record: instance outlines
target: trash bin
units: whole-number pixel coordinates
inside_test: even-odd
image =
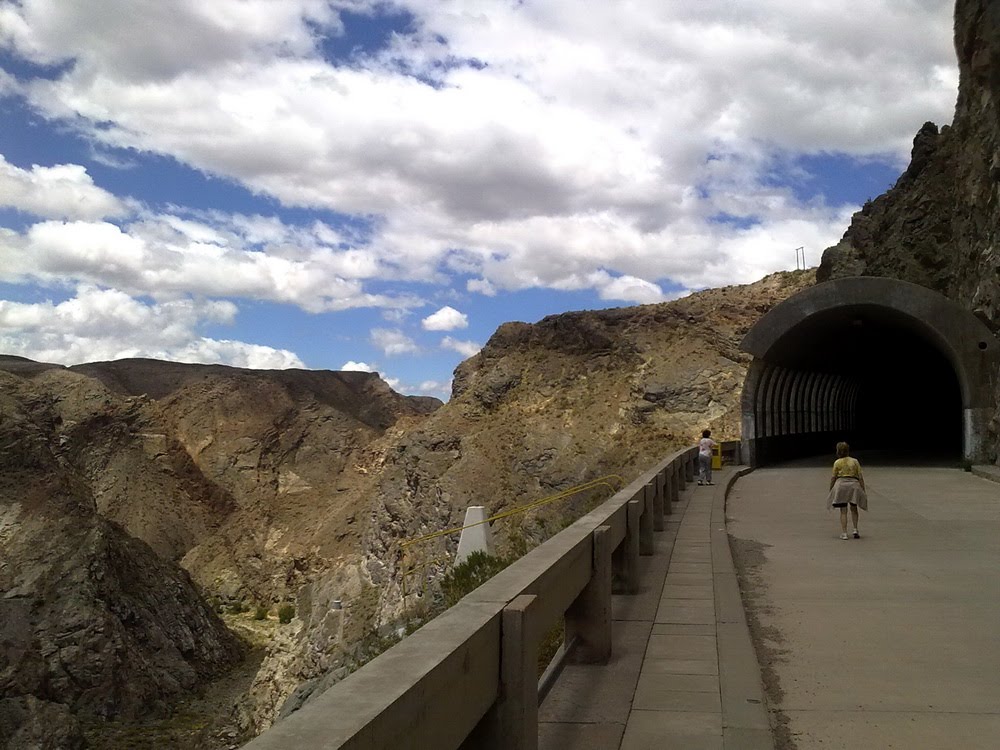
[[[711,465],[713,469],[722,469],[722,448],[720,443],[716,443],[712,450],[712,454]]]

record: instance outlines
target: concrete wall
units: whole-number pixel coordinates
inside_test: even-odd
[[[610,657],[611,599],[612,575],[617,576],[626,591],[638,591],[638,561],[641,554],[653,554],[653,533],[664,528],[664,515],[671,513],[679,492],[693,478],[697,449],[693,447],[673,453],[614,496],[494,577],[428,624],[246,745],[246,750],[287,750],[293,748],[356,750],[391,747],[395,750],[491,750],[531,750],[537,746],[537,684],[535,674],[539,640],[562,618],[576,660],[605,663]]]
[[[762,360],[755,360],[751,366],[744,384],[742,399],[742,455],[748,464],[754,466],[778,460],[829,452],[838,440],[852,440],[856,426],[859,384],[851,378],[835,374],[792,369],[770,364]]]

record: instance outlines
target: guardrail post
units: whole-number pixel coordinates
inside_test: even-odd
[[[665,523],[664,518],[665,508],[663,486],[663,477],[662,473],[657,473],[654,477],[652,482],[653,488],[653,527],[654,531],[663,531],[665,527]]]
[[[684,464],[686,459],[679,459],[675,465],[679,491],[683,491],[686,489],[687,481],[687,473]]]
[[[648,482],[644,485],[641,495],[641,513],[639,521],[640,535],[640,554],[644,556],[651,556],[654,552],[653,498],[654,488],[652,482]]]
[[[626,536],[613,556],[615,573],[622,581],[625,593],[636,593],[639,589],[639,577],[638,573],[640,548],[639,544],[641,505],[639,500],[630,500],[626,505]]]
[[[665,477],[666,481],[666,493],[667,499],[671,505],[671,513],[672,511],[672,503],[677,502],[679,498],[677,483],[676,470],[673,464],[667,468]]]
[[[503,748],[510,750],[538,750],[537,664],[540,633],[536,633],[531,610],[538,598],[533,595],[519,595],[504,609],[502,617],[501,674],[502,701],[500,711]]]
[[[696,454],[693,456],[689,455],[685,457],[685,462],[686,480],[690,482],[694,481],[696,474],[695,466]]]
[[[461,746],[460,750],[538,750],[538,722],[537,663],[540,634],[533,613],[537,599],[535,595],[521,594],[503,609],[501,623],[500,696]]]
[[[664,511],[664,515],[670,515],[673,513],[671,492],[670,489],[670,477],[669,470],[665,469],[659,473],[659,489]]]
[[[593,546],[592,573],[590,581],[567,611],[565,617],[565,642],[570,643],[575,637],[578,642],[569,659],[576,663],[606,663],[611,656],[612,640],[612,569],[611,526],[599,526],[592,533]]]

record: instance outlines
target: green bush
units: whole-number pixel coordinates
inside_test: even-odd
[[[508,566],[511,560],[492,556],[480,551],[475,551],[464,562],[456,566],[441,579],[441,588],[445,607],[451,607],[462,598]]]
[[[243,613],[247,611],[247,607],[242,601],[238,601],[230,604],[229,609],[230,614],[234,615],[238,615]]]
[[[537,672],[537,677],[541,677],[558,650],[563,644],[565,637],[565,631],[564,622],[561,620],[546,633],[540,642],[538,651]]]
[[[286,604],[279,607],[278,612],[279,623],[284,624],[289,624],[295,615],[295,606],[288,604]]]
[[[268,611],[268,607],[264,605],[258,605],[255,610],[254,616],[254,620],[261,621],[267,618]]]

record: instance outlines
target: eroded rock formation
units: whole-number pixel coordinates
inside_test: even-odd
[[[6,372],[0,374],[0,617],[0,747],[75,747],[83,740],[73,714],[112,718],[161,714],[174,699],[235,662],[242,652],[239,644],[200,595],[187,573],[99,514],[92,491],[65,455],[54,403]]]
[[[358,498],[373,479],[367,468],[379,453],[377,443],[401,423],[419,419],[441,404],[435,399],[400,397],[375,374],[289,371],[262,372],[132,359],[67,368],[0,356],[0,695],[0,745],[68,747],[80,733],[74,716],[134,719],[154,717],[238,659],[242,649],[204,598],[268,605],[291,599],[317,572],[341,568],[343,555],[357,552]]]
[[[1000,330],[1000,78],[1000,4],[991,0],[957,0],[955,12],[955,46],[959,64],[960,84],[953,123],[939,128],[933,123],[924,123],[914,139],[910,164],[893,188],[864,206],[854,217],[841,242],[826,251],[816,277],[820,281],[850,275],[888,276],[914,282],[943,293],[973,311],[995,330]],[[994,446],[1000,431],[1000,420],[994,418],[992,428]]]

